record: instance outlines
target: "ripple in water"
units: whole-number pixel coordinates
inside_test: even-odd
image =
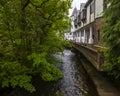
[[[81,81],[81,78],[79,74],[79,72],[76,65],[75,54],[73,53],[69,50],[64,50],[64,55],[60,57],[61,56],[56,57],[62,60],[63,64],[59,64],[59,66],[62,71],[64,75],[64,77],[60,80],[59,84],[59,88],[60,92],[64,95],[62,96],[82,96],[82,91],[83,87],[82,89],[80,85]]]

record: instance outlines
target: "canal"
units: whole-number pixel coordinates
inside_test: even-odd
[[[39,78],[34,78],[34,82],[36,82],[36,92],[35,92],[31,94],[25,91],[18,88],[16,90],[8,91],[7,93],[7,91],[1,96],[98,96],[96,89],[92,81],[89,77],[85,70],[84,69],[80,61],[77,57],[75,53],[70,50],[65,49],[63,53],[64,54],[59,55],[55,55],[55,59],[56,58],[62,62],[56,64],[56,66],[63,72],[64,76],[59,81],[55,82],[47,82],[39,81]]]
[[[62,71],[64,73],[64,77],[59,81],[59,89],[58,93],[59,91],[62,95],[59,96],[98,96],[98,95],[93,83],[84,69],[80,61],[75,53],[70,51],[71,50],[64,50],[63,54],[64,54],[63,56],[57,55],[56,57],[64,63],[62,64],[57,64],[58,66]]]

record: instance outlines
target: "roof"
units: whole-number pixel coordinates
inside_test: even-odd
[[[87,0],[86,4],[85,5],[86,8],[93,0]]]
[[[81,3],[80,6],[80,10],[84,9],[86,3]]]
[[[81,5],[82,9],[84,7],[86,3],[81,3],[80,7]]]
[[[76,7],[75,7],[73,11],[71,16],[76,15],[74,14],[78,14],[78,11]]]

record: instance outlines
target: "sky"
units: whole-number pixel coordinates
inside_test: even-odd
[[[72,5],[72,9],[69,10],[69,12],[70,16],[72,12],[75,7],[78,9],[79,9],[80,5],[80,3],[84,3],[88,0],[73,0]]]

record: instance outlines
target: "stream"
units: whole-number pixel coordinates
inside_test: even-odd
[[[57,58],[63,62],[63,64],[57,64],[57,66],[61,69],[64,74],[64,76],[59,82],[59,91],[62,95],[59,96],[97,96],[97,92],[95,92],[95,88],[93,83],[90,79],[88,75],[84,69],[82,65],[78,59],[75,53],[74,53],[69,50],[64,50],[63,54],[64,54],[63,56],[57,55],[56,58]]]
[[[65,49],[63,53],[63,55],[55,55],[55,59],[56,58],[62,62],[56,64],[57,67],[62,71],[64,75],[63,78],[56,82],[47,82],[47,83],[42,81],[42,83],[38,77],[34,79],[35,84],[34,84],[36,88],[36,92],[32,93],[26,92],[25,90],[18,88],[14,90],[10,91],[6,91],[0,96],[98,96],[96,90],[92,81],[89,77],[85,70],[84,69],[80,61],[77,57],[75,53],[70,50]]]

